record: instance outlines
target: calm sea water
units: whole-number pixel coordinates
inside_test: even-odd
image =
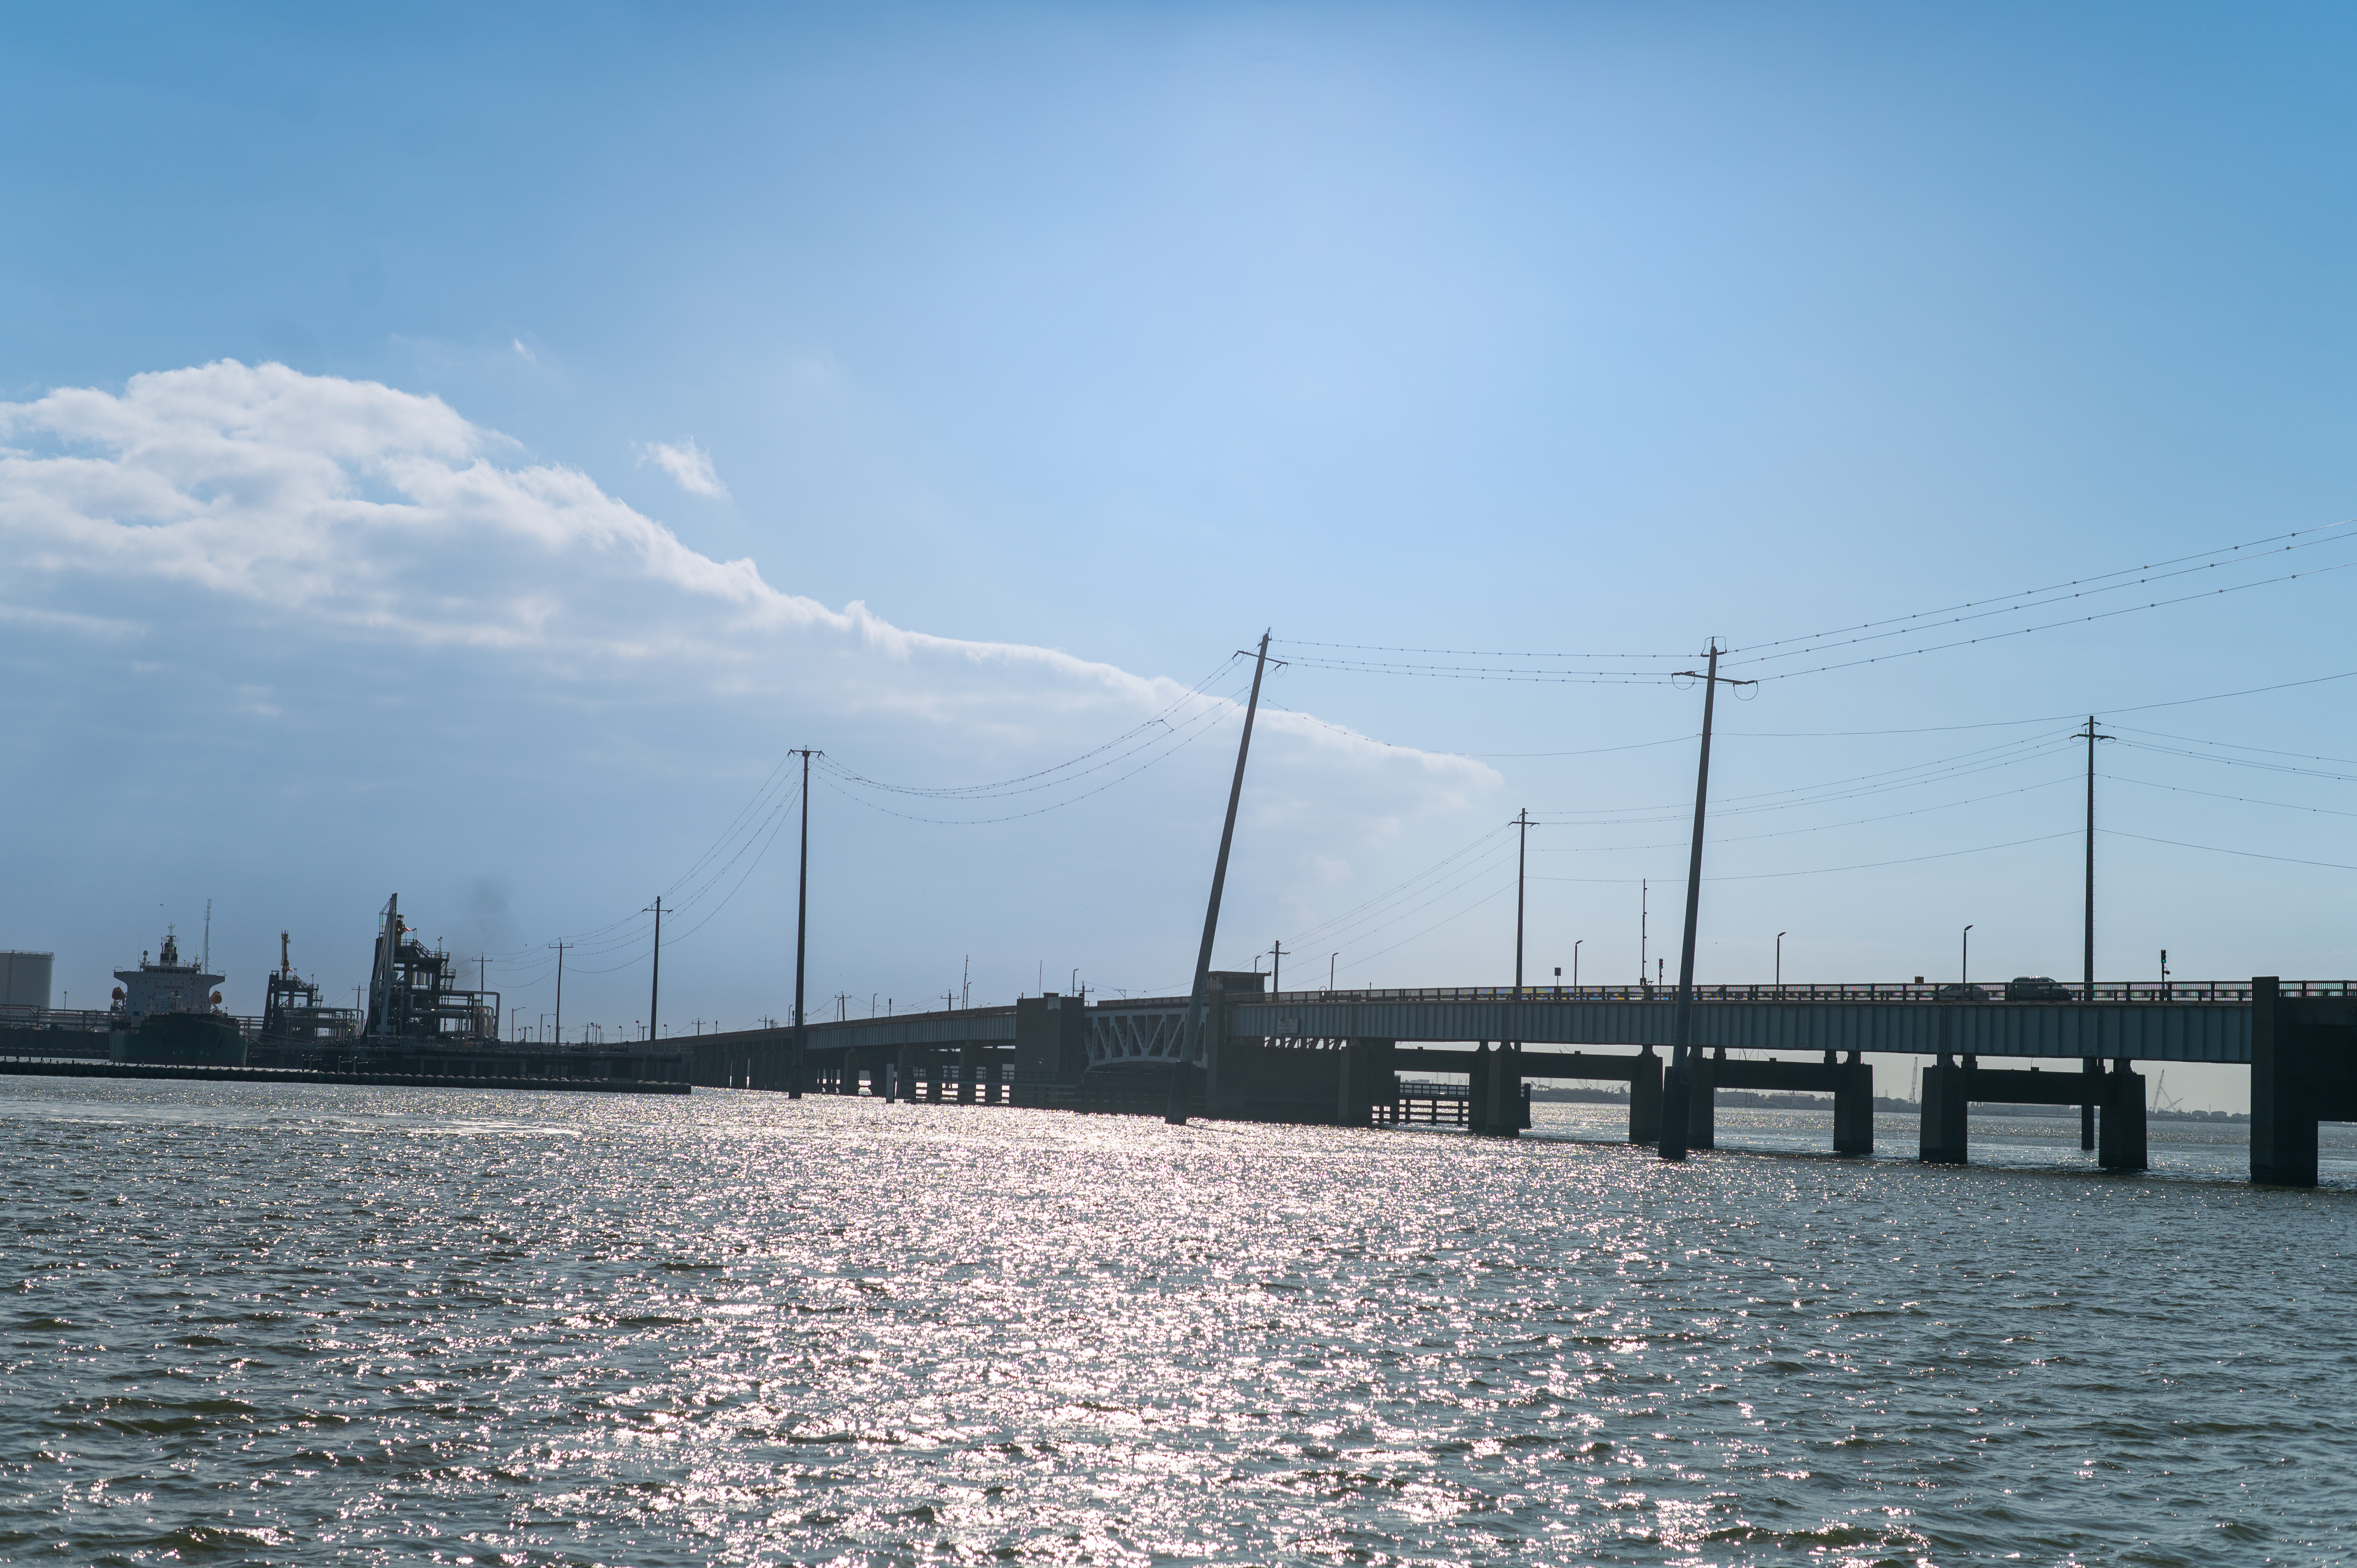
[[[2344,1139],[2318,1193],[2250,1190],[2234,1131],[2155,1124],[2153,1174],[2096,1176],[2067,1123],[1975,1122],[1977,1169],[1915,1165],[1911,1122],[1886,1117],[1879,1160],[1825,1158],[1823,1118],[1723,1112],[1723,1149],[1678,1168],[1607,1142],[1618,1119],[1603,1108],[1542,1106],[1540,1135],[1504,1144],[1451,1133],[1280,1129],[702,1091],[684,1100],[11,1079],[0,1102],[5,1369],[0,1369],[0,1561],[56,1563],[2225,1563],[2338,1562],[2357,1554],[2357,1165]]]

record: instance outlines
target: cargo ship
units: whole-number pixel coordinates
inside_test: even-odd
[[[242,1067],[246,1059],[246,1042],[236,1020],[220,1010],[221,975],[206,972],[200,963],[181,963],[175,934],[168,929],[156,960],[151,962],[144,950],[137,968],[113,972],[120,983],[113,991],[108,1034],[109,1056],[117,1061]]]

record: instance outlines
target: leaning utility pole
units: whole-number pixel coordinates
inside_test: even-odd
[[[570,944],[562,941],[553,944],[557,953],[554,1025],[555,1043],[559,1046],[563,1045],[561,1015],[564,953]]]
[[[650,1014],[647,1037],[651,1043],[658,1037],[659,1015],[661,930],[662,900],[659,895],[652,907],[654,917],[654,931],[652,973],[651,987]]]
[[[1686,1139],[1691,1090],[1692,997],[1706,817],[1710,747],[1716,686],[1722,682],[1739,686],[1757,682],[1718,677],[1716,672],[1720,651],[1713,639],[1708,648],[1706,672],[1680,672],[1705,681],[1706,698],[1685,906],[1680,981],[1674,1018],[1674,1055],[1665,1083],[1659,1155],[1665,1160],[1683,1161],[1687,1154]]]
[[[793,1030],[787,1076],[789,1099],[801,1099],[807,1032],[804,1006],[808,867],[809,790],[810,765],[813,756],[822,754],[804,747],[798,752],[803,758],[802,790],[801,865],[799,886],[793,1010]]]
[[[1521,832],[1518,857],[1515,956],[1514,961],[1514,993],[1516,1000],[1520,1000],[1523,983],[1524,922],[1524,885],[1526,866],[1528,814],[1525,807],[1515,820]]]
[[[2090,714],[2085,728],[2072,736],[2087,741],[2086,806],[2084,855],[2084,938],[2083,983],[2083,1001],[2091,1004],[2095,1000],[2094,983],[2094,768],[2095,743],[2115,738],[2098,733],[2095,717]]]
[[[1171,1125],[1185,1125],[1192,1065],[1190,1052],[1200,1052],[1213,944],[1246,763],[1270,639],[1265,629],[1257,651],[1255,668],[1210,895],[1189,1007],[1171,1072],[1166,1120]]]

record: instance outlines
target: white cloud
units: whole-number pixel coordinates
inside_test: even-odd
[[[640,446],[640,463],[654,462],[682,488],[691,494],[715,499],[727,499],[728,491],[717,476],[709,455],[691,438],[676,445],[658,442]]]
[[[522,343],[519,338],[511,340],[513,350],[528,363],[537,365],[537,358],[532,349]]]
[[[941,638],[892,626],[856,601],[837,610],[768,585],[751,560],[714,561],[569,467],[495,462],[513,443],[468,422],[438,399],[365,382],[228,361],[135,377],[121,393],[72,388],[0,410],[0,624],[169,630],[235,621],[281,641],[293,635],[468,650],[524,661],[575,691],[637,687],[887,721],[996,757],[1099,739],[1172,703],[1185,687],[1038,646]],[[1459,803],[1496,777],[1473,760],[1384,746],[1297,714],[1265,713],[1269,736],[1318,761],[1301,807],[1352,798],[1352,813],[1383,818]]]
[[[857,601],[835,609],[770,585],[751,560],[712,560],[576,468],[537,461],[437,399],[373,384],[225,361],[0,405],[0,663],[20,673],[1,704],[60,779],[83,757],[109,762],[46,803],[113,855],[99,871],[76,864],[75,886],[135,882],[186,850],[186,814],[144,808],[177,797],[227,832],[339,846],[320,861],[322,886],[358,906],[465,859],[532,875],[547,929],[668,882],[786,746],[813,743],[851,771],[913,785],[1027,779],[986,798],[826,793],[828,841],[871,870],[876,888],[928,887],[922,918],[884,895],[832,916],[842,950],[920,966],[1002,945],[1006,965],[1063,950],[1138,986],[1185,978],[1246,672],[1231,666],[1211,694],[1042,646],[938,637],[892,625]],[[1322,918],[1448,850],[1494,804],[1499,777],[1473,759],[1387,746],[1303,714],[1265,704],[1232,899],[1237,920]],[[725,922],[726,994],[767,1009],[780,908],[758,906],[776,857]],[[900,817],[1039,820],[974,831],[910,826]],[[196,793],[191,767],[243,768],[236,788]],[[648,787],[682,804],[673,820],[650,821]],[[1046,794],[1028,779],[1079,756]],[[992,911],[978,946],[971,911]]]

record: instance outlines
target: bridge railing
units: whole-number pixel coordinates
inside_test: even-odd
[[[1661,1003],[1675,1000],[1675,986],[1504,986],[1295,992],[1240,999],[1253,1005],[1434,1002],[1535,1003]],[[1697,1002],[1779,1003],[2007,1002],[2007,982],[1997,981],[1960,987],[1954,983],[1728,984],[1695,986]],[[2097,1003],[2248,1004],[2251,983],[2244,981],[2097,983],[2092,999]],[[2280,989],[2284,996],[2329,997],[2357,996],[2357,981],[2284,981]],[[2081,983],[2057,982],[2053,993],[2015,1003],[2019,1005],[2086,1000]]]

